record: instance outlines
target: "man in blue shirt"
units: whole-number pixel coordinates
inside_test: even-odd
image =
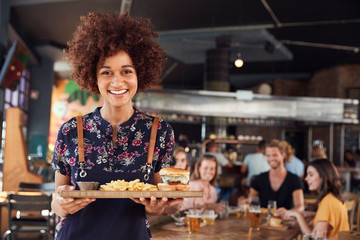
[[[288,142],[284,141],[283,141],[287,146],[286,153],[287,157],[285,158],[289,159],[288,163],[285,166],[286,169],[290,172],[300,177],[300,179],[303,179],[304,175],[304,168],[305,170],[304,164],[300,159],[296,157],[294,153],[294,149],[292,147]]]

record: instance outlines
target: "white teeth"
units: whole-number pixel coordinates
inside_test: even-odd
[[[113,91],[109,91],[110,93],[115,94],[122,94],[128,91],[126,90],[117,91],[111,90]]]

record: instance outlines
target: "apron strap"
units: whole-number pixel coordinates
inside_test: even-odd
[[[79,163],[85,163],[84,156],[84,149],[83,132],[83,127],[82,116],[76,116],[77,125],[78,143],[79,161]]]
[[[147,163],[151,165],[152,164],[154,151],[156,141],[157,129],[158,129],[159,117],[155,117],[152,125],[150,139],[148,148]]]

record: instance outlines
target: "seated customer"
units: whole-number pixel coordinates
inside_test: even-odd
[[[194,208],[206,210],[213,210],[218,214],[223,211],[223,205],[216,203],[217,197],[216,190],[214,186],[217,180],[218,173],[217,168],[218,163],[215,157],[211,155],[204,154],[200,159],[196,162],[194,171],[191,175],[190,183],[190,191],[203,191],[203,198],[185,198],[183,203],[182,210],[190,209]]]
[[[274,139],[266,146],[265,153],[267,161],[271,168],[268,172],[265,172],[255,176],[251,182],[249,197],[259,196],[261,205],[262,208],[266,208],[269,200],[273,200],[277,201],[277,215],[282,216],[286,213],[287,209],[291,209],[299,211],[304,210],[304,201],[302,185],[300,178],[285,169],[286,146],[278,140]]]
[[[316,212],[315,217],[313,220],[313,228],[310,227],[305,220],[304,214],[298,211],[287,211],[285,218],[295,217],[299,224],[302,232],[308,234],[312,233],[317,237],[321,237],[325,235],[329,238],[337,237],[339,231],[348,231],[349,229],[347,210],[344,204],[344,199],[341,190],[342,185],[337,171],[332,163],[326,159],[319,159],[311,162],[307,168],[307,175],[305,179],[311,191],[316,191],[318,195],[318,208]]]
[[[266,159],[265,152],[266,142],[263,140],[256,145],[256,153],[251,153],[247,155],[246,156],[243,163],[241,168],[241,172],[244,173],[248,172],[247,178],[243,180],[243,185],[247,186],[247,188],[250,184],[252,177],[259,174],[270,170],[270,167]]]
[[[176,147],[175,147],[173,155],[173,160],[171,164],[170,163],[171,167],[176,168],[187,170],[190,170],[189,167],[187,155],[184,148],[179,146],[178,146]]]
[[[290,172],[300,177],[300,179],[303,179],[304,175],[304,171],[305,167],[303,162],[298,158],[295,155],[293,147],[286,141],[282,141],[282,143],[286,145],[286,159],[288,160],[286,165],[285,166],[286,169]]]

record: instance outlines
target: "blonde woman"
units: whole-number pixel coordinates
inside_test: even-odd
[[[191,176],[190,185],[190,191],[203,191],[204,193],[202,198],[187,198],[184,200],[182,210],[188,209],[195,208],[206,210],[213,210],[217,213],[220,214],[224,209],[223,205],[216,203],[217,197],[215,186],[217,180],[218,174],[217,170],[218,168],[218,162],[214,156],[205,154],[196,162],[195,166],[194,171]]]

